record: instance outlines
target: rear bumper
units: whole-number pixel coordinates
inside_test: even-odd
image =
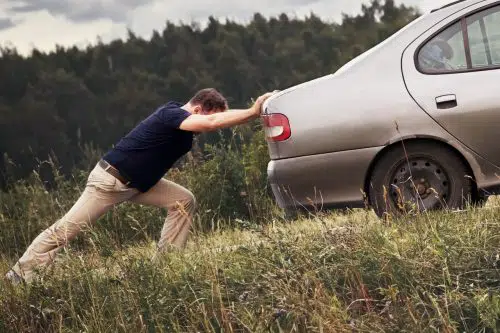
[[[267,169],[268,179],[277,204],[284,209],[304,208],[318,210],[327,208],[365,207],[364,189],[366,176],[371,163],[376,155],[383,147],[376,147],[317,155],[275,160],[270,161]]]

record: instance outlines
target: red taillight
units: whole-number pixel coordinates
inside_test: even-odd
[[[263,115],[263,119],[265,127],[265,131],[267,139],[274,142],[287,140],[291,135],[291,131],[289,121],[285,115],[276,113],[274,114]]]

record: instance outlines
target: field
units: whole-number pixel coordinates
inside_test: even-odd
[[[188,247],[182,251],[172,251],[152,261],[166,212],[160,209],[124,204],[106,214],[90,229],[72,241],[51,268],[32,284],[13,286],[1,278],[41,231],[53,223],[71,207],[81,192],[88,173],[107,150],[166,100],[187,101],[195,90],[214,86],[227,97],[231,108],[242,108],[264,91],[282,90],[334,72],[351,60],[385,40],[422,14],[417,8],[393,1],[374,1],[361,7],[358,15],[342,15],[340,22],[327,22],[321,13],[302,18],[284,13],[273,18],[256,12],[248,23],[211,18],[203,29],[197,22],[182,24],[167,23],[147,39],[129,29],[127,38],[85,47],[58,47],[47,54],[36,48],[26,57],[7,45],[0,49],[0,187],[0,332],[195,332],[478,332],[500,332],[500,200],[492,198],[486,207],[411,216],[382,222],[369,210],[309,214],[294,221],[286,220],[271,198],[267,176],[269,152],[260,120],[232,129],[197,136],[192,151],[167,176],[193,192],[199,204]],[[12,13],[46,8],[45,14],[65,15],[54,10],[56,1],[40,1],[40,5],[12,5]],[[71,13],[88,12],[85,2],[72,1]],[[0,20],[12,26],[31,21],[8,16]],[[119,8],[136,8],[141,1],[123,1]],[[338,109],[335,96],[345,92],[332,90],[332,112]],[[493,63],[500,60],[492,48]],[[112,1],[106,1],[106,9],[112,8]],[[289,1],[303,7],[309,4]]]
[[[155,239],[165,213],[148,207],[121,206],[101,220],[96,227],[74,241],[53,267],[31,285],[15,287],[0,281],[0,332],[500,332],[500,207],[494,197],[484,208],[472,208],[465,211],[425,214],[385,222],[377,219],[372,212],[363,210],[311,215],[292,222],[283,220],[277,215],[259,224],[240,222],[236,225],[203,230],[196,224],[187,250],[171,252],[153,261]],[[5,272],[33,237],[72,202],[72,187],[68,184],[56,194],[43,191],[40,187],[23,185],[0,197],[2,206],[0,246],[1,250],[0,271]]]

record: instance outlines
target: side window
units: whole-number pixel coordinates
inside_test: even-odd
[[[479,21],[474,21],[470,22],[468,21],[467,27],[469,38],[469,44],[471,57],[472,67],[477,67],[488,66],[488,61],[486,55],[485,44],[483,39],[482,32]]]
[[[497,6],[475,14],[467,18],[467,27],[469,38],[470,52],[471,56],[472,68],[477,68],[500,65],[500,6]]]
[[[457,22],[434,37],[421,48],[418,54],[418,64],[420,69],[425,72],[445,72],[463,69],[467,69],[467,64],[464,43],[464,38],[461,27],[461,23]]]
[[[471,69],[476,69],[500,66],[500,6],[496,6],[469,16],[465,19],[467,30],[463,30],[461,20],[441,32],[425,44],[418,52],[418,66],[421,71],[427,73],[443,73]],[[466,51],[466,43],[468,46],[468,51]],[[470,55],[470,61],[468,62],[468,55]],[[468,36],[466,41],[464,36]]]

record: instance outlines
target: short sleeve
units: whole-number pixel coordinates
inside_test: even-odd
[[[162,121],[166,124],[165,125],[169,127],[178,129],[183,121],[189,117],[192,114],[187,111],[179,107],[172,108],[166,107],[160,111]]]

